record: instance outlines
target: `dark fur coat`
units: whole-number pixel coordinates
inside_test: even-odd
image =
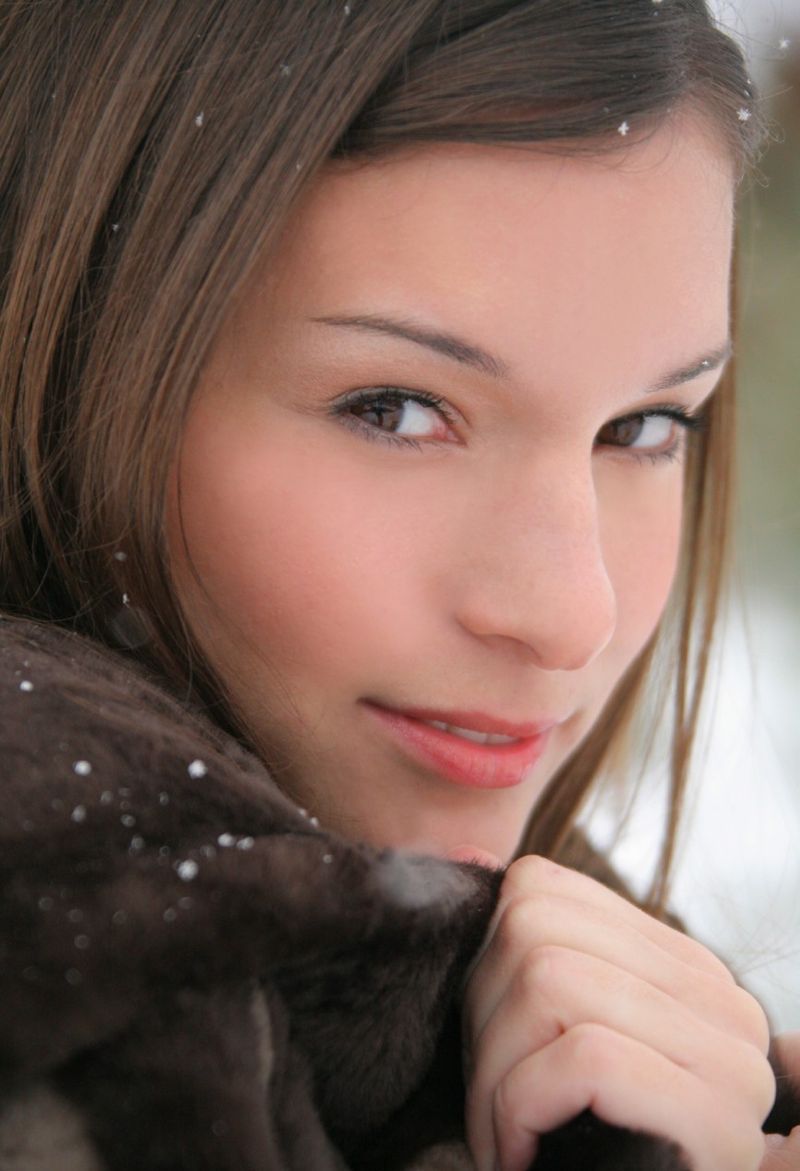
[[[466,1171],[473,1166],[464,1143],[459,998],[461,983],[494,909],[503,874],[390,850],[379,851],[329,833],[285,798],[257,759],[120,657],[76,635],[18,620],[0,618],[0,1171],[393,1171]],[[546,1140],[536,1168],[632,1170],[681,1167],[664,1144],[604,1127],[586,1115]]]

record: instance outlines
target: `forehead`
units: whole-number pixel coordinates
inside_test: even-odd
[[[331,164],[296,211],[279,252],[264,275],[277,295],[272,304],[280,316],[297,318],[341,311],[398,311],[484,338],[512,358],[521,345],[537,349],[540,361],[572,346],[577,332],[594,351],[610,340],[635,347],[660,331],[668,348],[688,351],[723,339],[727,323],[729,266],[733,217],[733,170],[702,122],[685,119],[659,127],[647,138],[605,156],[554,155],[535,148],[450,144],[411,149],[368,164]]]

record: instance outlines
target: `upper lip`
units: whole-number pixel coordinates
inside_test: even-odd
[[[481,733],[504,735],[518,739],[531,738],[541,734],[563,721],[565,717],[552,717],[522,723],[518,723],[472,710],[445,711],[423,708],[390,709],[406,717],[424,721],[435,721]]]

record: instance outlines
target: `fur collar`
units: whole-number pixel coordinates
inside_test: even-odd
[[[398,1171],[473,1171],[464,1138],[459,997],[463,980],[495,908],[503,873],[359,844],[326,831],[291,803],[256,758],[118,654],[56,627],[0,617],[0,1079],[0,1167],[5,1171]],[[586,1113],[542,1140],[534,1171],[679,1171],[684,1165],[675,1149],[660,1140],[613,1129]],[[576,837],[567,859],[613,884],[613,873]],[[786,1091],[770,1122],[788,1128],[800,1115],[794,1094]]]
[[[460,1134],[461,1080],[456,1004],[461,978],[485,931],[502,877],[482,868],[359,845],[327,832],[294,807],[255,758],[116,654],[71,633],[18,620],[0,621],[0,737],[4,783],[0,823],[2,970],[0,1029],[6,1086],[57,1094],[87,1120],[100,1158],[113,1167],[180,1167],[174,1152],[197,1148],[198,1165],[223,1166],[202,1153],[223,1146],[239,1171],[264,1165],[248,1147],[289,1144],[286,1166],[302,1166],[291,1144],[303,1143],[285,1120],[296,1117],[330,1149],[381,1151],[401,1106],[407,1111],[405,1155],[427,1142]],[[423,1087],[435,1061],[447,1067],[451,1093],[440,1099],[431,1118]],[[266,1090],[283,1096],[280,1112],[253,1101]],[[200,1114],[210,1121],[198,1137]],[[158,1158],[149,1149],[158,1133]]]

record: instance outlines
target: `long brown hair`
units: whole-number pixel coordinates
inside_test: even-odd
[[[245,740],[248,735],[186,625],[171,586],[163,529],[165,483],[194,386],[217,331],[253,269],[276,245],[288,215],[330,158],[367,159],[420,142],[531,143],[561,153],[618,150],[623,120],[635,140],[688,103],[704,110],[743,174],[757,152],[763,129],[740,51],[711,21],[703,0],[226,0],[9,0],[0,11],[0,605],[8,611],[70,626],[110,645],[133,644],[123,594],[147,619],[147,640],[135,653]],[[732,379],[729,374],[709,407],[710,424],[688,463],[684,568],[673,598],[672,617],[629,671],[596,728],[547,789],[527,834],[525,848],[556,855],[599,771],[618,748],[654,674],[673,695],[672,810],[653,902],[662,901],[702,688],[724,557],[732,450]]]

